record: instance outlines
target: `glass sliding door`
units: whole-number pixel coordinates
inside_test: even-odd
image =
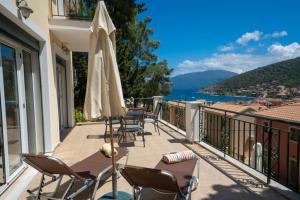
[[[17,74],[16,53],[15,49],[12,48],[3,44],[2,43],[0,47],[1,51],[1,63],[0,67],[2,68],[2,72],[4,93],[4,100],[3,98],[5,109],[5,120],[6,124],[7,146],[8,155],[9,171],[8,169],[9,175],[13,174],[19,167],[22,163],[21,158],[22,149],[21,142],[21,134],[20,117],[19,100]]]
[[[43,139],[44,141],[43,134],[43,123],[42,104],[41,91],[40,72],[37,57],[38,53],[33,51],[22,50],[23,57],[24,79],[25,94],[26,104],[27,127],[28,143],[29,153],[39,153],[43,152],[44,148]]]
[[[34,99],[33,78],[33,73],[31,55],[29,52],[23,51],[23,58],[24,76],[25,90],[26,104],[27,124],[28,142],[29,152],[34,153],[35,153],[37,148],[36,145],[36,140],[35,119],[35,114]]]
[[[67,113],[68,115],[67,104],[67,92],[66,73],[66,61],[62,59],[59,57],[56,58],[57,74],[57,91],[58,105],[59,119],[60,131],[63,131],[67,126],[68,128],[68,118]]]
[[[5,177],[4,164],[5,166],[4,157],[4,149],[3,132],[3,124],[2,119],[1,102],[1,97],[0,99],[0,186],[4,184],[5,182]]]

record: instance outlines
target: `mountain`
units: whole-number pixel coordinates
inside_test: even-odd
[[[282,92],[289,93],[300,87],[300,56],[298,58],[287,60],[269,65],[255,69],[220,82],[203,90],[210,92],[217,94],[242,95],[251,96],[266,96],[271,97],[278,96],[280,89],[280,95]]]
[[[207,87],[221,81],[232,77],[238,74],[236,74],[236,73],[223,70],[209,70],[207,71],[190,73],[182,75],[179,75],[172,78],[173,84],[173,89],[201,89],[205,87]]]

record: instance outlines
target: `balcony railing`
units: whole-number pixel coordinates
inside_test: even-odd
[[[89,1],[83,0],[51,0],[50,6],[51,5],[52,16],[55,17],[65,17],[70,19],[83,20],[92,20],[98,0]]]
[[[299,162],[300,152],[300,132],[294,130],[300,130],[300,124],[291,121],[287,121],[263,117],[253,114],[246,114],[208,107],[199,105],[199,137],[201,141],[222,152],[226,155],[253,169],[267,177],[267,184],[272,180],[281,184],[289,188],[298,193],[300,192]]]
[[[184,102],[174,101],[168,101],[170,102],[163,101],[162,106],[162,119],[167,122],[171,124],[184,131],[186,130],[186,123],[185,119],[186,107]]]
[[[132,105],[127,105],[127,107],[144,108],[145,111],[148,112],[153,112],[153,98],[134,98],[134,101],[133,99]]]
[[[256,114],[235,112],[206,106],[201,103],[191,106],[192,104],[186,102],[176,101],[162,101],[161,119],[165,122],[181,130],[180,132],[193,129],[199,131],[198,139],[192,139],[199,142],[216,153],[224,155],[224,158],[233,163],[246,170],[246,166],[257,173],[249,172],[269,184],[278,183],[292,190],[297,193],[300,193],[300,123],[293,121],[261,116]],[[148,112],[153,112],[155,98],[135,98],[131,106],[134,107],[142,107]],[[193,117],[189,116],[193,112]],[[187,138],[190,136],[186,133]]]

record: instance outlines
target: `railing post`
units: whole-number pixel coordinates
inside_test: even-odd
[[[271,130],[273,129],[272,125],[272,121],[270,121],[269,129],[268,138],[268,165],[267,180],[267,184],[270,184],[271,177],[272,167],[272,162],[271,164],[272,160],[272,135],[273,131]],[[262,159],[263,161],[263,158]]]
[[[224,156],[225,158],[227,151],[228,153],[228,145],[229,147],[228,143],[227,128],[227,113],[225,110],[224,116],[224,120],[222,121],[223,135],[222,141],[223,143],[223,150]]]
[[[153,112],[155,112],[155,110],[157,103],[160,103],[158,102],[162,103],[163,97],[161,96],[153,96]],[[161,111],[158,116],[158,120],[161,120],[162,118],[162,108]]]
[[[202,104],[198,102],[186,102],[186,113],[185,111],[186,119],[186,140],[190,142],[192,142],[199,141],[200,139],[199,133],[200,129],[200,113],[199,104]]]

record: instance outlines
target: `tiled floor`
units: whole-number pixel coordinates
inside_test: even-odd
[[[137,141],[128,143],[127,146],[130,152],[128,164],[147,167],[153,167],[161,160],[162,153],[186,150],[188,148],[193,149],[203,157],[200,163],[200,181],[197,189],[192,194],[192,200],[235,200],[274,199],[279,200],[284,198],[266,187],[258,189],[252,189],[241,181],[240,177],[256,180],[244,173],[237,168],[224,161],[197,144],[191,145],[185,143],[183,136],[161,124],[161,135],[154,131],[153,125],[145,125],[146,135],[146,148],[143,147],[143,143],[140,136],[137,137]],[[96,125],[89,125],[77,126],[73,128],[65,139],[55,150],[54,156],[59,158],[69,165],[71,165],[77,162],[98,150],[104,142],[103,135],[105,126],[98,124]],[[130,193],[132,190],[129,184],[125,181],[123,177],[118,178],[118,190]],[[106,193],[111,191],[111,183],[110,179],[97,191],[97,198]],[[151,195],[147,195],[144,199],[167,199],[170,197],[162,196],[158,197],[151,191]],[[31,188],[38,185],[40,175],[37,175],[27,188]],[[20,199],[28,199],[28,195],[26,191],[22,191]],[[77,199],[85,199],[88,191]]]

